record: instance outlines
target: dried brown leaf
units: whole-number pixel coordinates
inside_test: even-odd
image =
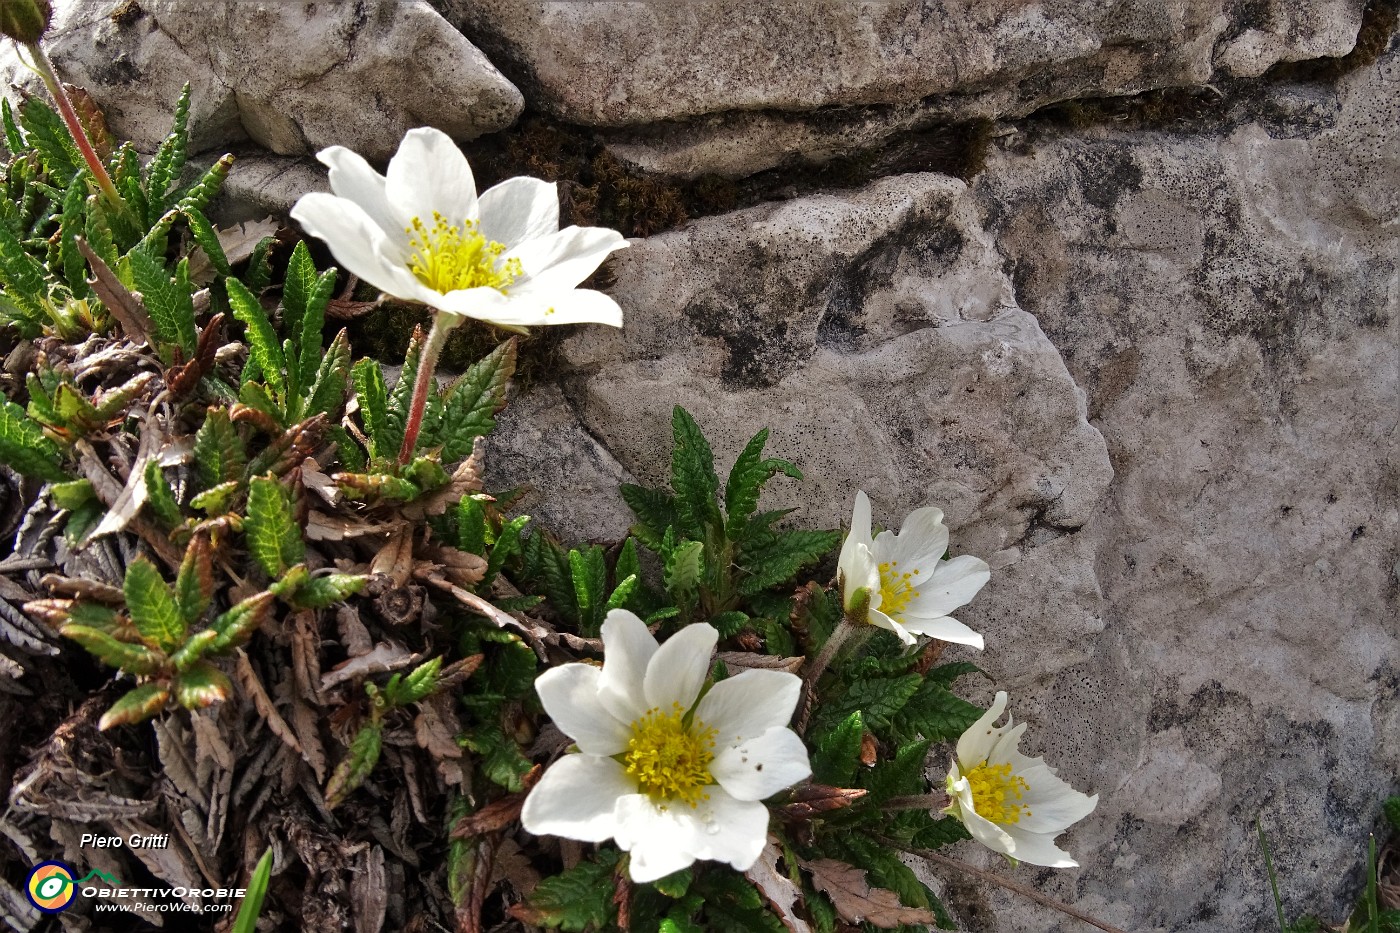
[[[492,886],[503,882],[509,884],[520,897],[527,897],[541,880],[541,876],[515,840],[507,836],[503,838],[497,853],[492,875]]]
[[[153,326],[149,313],[140,299],[122,284],[116,275],[82,238],[77,238],[76,242],[81,253],[87,261],[94,274],[94,278],[88,280],[88,284],[121,326],[128,339],[138,346],[150,343]]]
[[[305,526],[307,540],[315,541],[339,541],[344,539],[369,535],[393,534],[402,528],[402,522],[368,523],[312,510],[308,515]]]
[[[321,677],[320,690],[324,692],[341,683],[373,674],[400,670],[413,664],[419,660],[420,656],[399,645],[389,642],[380,642],[369,652],[341,663]]]
[[[805,657],[785,657],[747,652],[726,651],[717,653],[715,659],[724,662],[727,668],[733,671],[750,669],[775,670],[796,673],[805,661]]]
[[[894,892],[869,886],[864,870],[833,859],[822,859],[811,862],[803,861],[801,866],[811,873],[814,886],[828,895],[839,915],[845,920],[852,923],[867,922],[880,928],[891,929],[904,924],[931,924],[936,922],[936,915],[929,909],[904,907]]]
[[[381,847],[373,845],[363,855],[357,870],[353,873],[350,887],[354,921],[355,933],[378,933],[382,929],[386,914],[388,895],[386,881],[384,851]]]
[[[448,546],[441,546],[434,555],[436,562],[442,566],[444,574],[457,585],[465,587],[474,586],[484,578],[487,567],[487,561],[479,555]]]
[[[336,618],[341,644],[351,658],[367,654],[373,648],[373,642],[369,632],[361,620],[358,608],[350,603],[343,603],[336,608]]]
[[[413,570],[412,548],[413,536],[411,527],[405,526],[392,533],[370,561],[370,573],[386,576],[392,581],[392,587],[402,587],[407,583]]]
[[[483,447],[481,439],[477,438],[474,444],[472,454],[457,467],[448,483],[443,487],[403,507],[403,515],[413,521],[420,521],[427,517],[443,514],[447,508],[457,503],[462,497],[482,490],[482,467]]]
[[[303,749],[294,732],[279,713],[257,674],[242,649],[237,652],[235,675],[252,700],[257,711],[264,719],[273,733],[285,744],[300,755],[304,755]]]
[[[786,927],[793,933],[810,933],[811,927],[794,912],[793,906],[801,900],[801,889],[787,876],[778,869],[778,861],[782,853],[775,840],[770,837],[756,862],[745,874],[759,889],[777,912]]]
[[[854,802],[864,797],[869,792],[863,789],[835,787],[809,783],[797,787],[791,793],[789,801],[780,807],[779,811],[785,819],[802,820],[810,819],[821,814],[851,806]]]

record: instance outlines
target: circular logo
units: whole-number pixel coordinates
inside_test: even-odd
[[[58,913],[69,907],[75,898],[76,890],[73,871],[67,864],[57,861],[48,861],[35,866],[29,876],[26,886],[26,893],[30,902],[40,911],[46,913]]]

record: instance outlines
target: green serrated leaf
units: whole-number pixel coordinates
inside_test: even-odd
[[[195,241],[203,252],[213,270],[220,276],[227,277],[231,275],[230,265],[212,223],[206,218],[202,212],[194,208],[188,208],[182,212]]]
[[[225,407],[213,407],[208,410],[204,421],[196,432],[194,444],[194,467],[202,488],[209,490],[222,484],[242,478],[247,464],[247,456],[243,442]]]
[[[170,655],[170,661],[177,671],[182,672],[187,671],[207,653],[218,639],[219,633],[213,629],[206,629],[196,633],[188,639],[182,647]]]
[[[325,793],[327,807],[333,809],[341,803],[356,789],[360,786],[376,765],[381,752],[382,728],[376,721],[364,724],[355,737],[347,754],[336,767],[329,780]]]
[[[519,551],[522,530],[529,521],[529,516],[519,516],[504,525],[492,546],[487,567],[481,585],[489,586],[504,565],[505,561]]]
[[[954,817],[948,816],[931,821],[929,825],[918,831],[911,839],[911,846],[919,848],[935,849],[971,838],[970,834],[962,822]]]
[[[857,710],[851,714],[834,729],[816,734],[816,742],[811,761],[814,782],[837,787],[852,787],[855,779],[865,727],[861,711]]]
[[[124,585],[126,604],[134,624],[141,635],[168,653],[179,647],[186,638],[187,628],[171,591],[154,564],[144,557],[139,557],[128,565]]]
[[[829,728],[858,710],[862,712],[867,728],[877,732],[887,727],[892,719],[919,689],[922,679],[916,672],[895,677],[865,678],[854,681],[820,707],[818,719]]]
[[[85,230],[85,206],[87,195],[87,186],[80,176],[70,185],[63,198],[59,234],[59,250],[60,266],[63,280],[75,298],[83,299],[88,297],[90,290],[86,282],[87,265],[77,246],[77,240]]]
[[[513,338],[499,346],[486,357],[472,365],[448,390],[439,438],[443,464],[453,464],[470,455],[475,439],[489,433],[495,427],[494,414],[505,405],[507,385],[515,370],[517,358],[517,341]]]
[[[592,860],[584,860],[564,872],[540,881],[529,896],[529,905],[532,909],[532,921],[547,928],[576,932],[608,929],[613,922],[616,911],[613,876],[618,856],[615,851],[604,849]]]
[[[213,575],[211,543],[208,534],[195,534],[191,538],[180,566],[175,585],[175,597],[176,603],[187,626],[192,625],[201,618],[211,603],[215,585]]]
[[[110,666],[119,668],[128,673],[145,676],[156,674],[166,668],[167,659],[163,654],[148,647],[120,641],[104,631],[83,625],[70,623],[60,628],[60,633],[81,645],[92,654]]]
[[[176,205],[180,211],[196,210],[204,211],[220,189],[234,161],[234,156],[230,154],[223,156],[192,185],[183,194]]]
[[[251,357],[255,360],[263,379],[277,398],[285,398],[287,385],[285,376],[286,362],[275,331],[266,313],[254,293],[235,277],[230,277],[225,281],[230,307],[235,318],[245,324]]]
[[[208,654],[219,654],[245,644],[254,632],[268,617],[275,599],[274,594],[265,591],[244,599],[219,616],[212,626],[219,636],[209,645]]]
[[[571,579],[581,632],[587,637],[594,637],[600,629],[607,604],[606,582],[606,564],[602,548],[594,544],[585,551],[571,550],[568,555]]]
[[[932,741],[955,741],[984,714],[982,709],[954,695],[937,681],[926,678],[906,704],[892,719],[892,730],[899,737],[909,739],[920,735]]]
[[[62,452],[56,443],[44,435],[41,427],[18,406],[6,399],[0,399],[0,460],[16,472],[43,480],[60,481],[67,479],[61,467]]]
[[[525,576],[544,594],[555,611],[569,623],[576,626],[578,621],[570,569],[567,553],[543,531],[536,530],[526,542],[523,549],[524,553]]]
[[[99,730],[105,730],[114,726],[138,723],[150,718],[165,708],[170,698],[170,687],[163,683],[150,683],[138,687],[130,691],[117,701],[99,720]]]
[[[170,204],[167,198],[171,184],[178,178],[185,165],[188,142],[187,132],[191,86],[187,81],[176,106],[172,129],[160,145],[148,168],[145,194],[155,213],[162,213],[169,208]]]
[[[0,102],[0,121],[3,125],[6,147],[13,158],[17,157],[28,148],[25,140],[15,120],[14,114],[8,98],[2,98]]]
[[[973,673],[985,673],[980,667],[973,663],[965,661],[958,661],[943,664],[928,670],[925,675],[926,680],[931,680],[945,687],[950,687],[958,677]]]
[[[632,533],[651,550],[658,550],[666,531],[677,522],[675,497],[666,491],[627,484],[621,484],[620,494],[639,520],[632,528]]]
[[[746,612],[731,610],[717,614],[709,619],[709,624],[716,628],[720,635],[721,639],[732,637],[737,634],[750,624],[751,618]]]
[[[187,360],[193,357],[197,342],[197,330],[192,296],[189,287],[169,276],[164,265],[137,247],[128,257],[133,285],[140,293],[155,329],[157,340],[168,346],[179,346]]]
[[[486,528],[485,511],[481,502],[473,496],[464,496],[458,501],[455,512],[456,547],[463,551],[485,556],[486,550],[485,536]]]
[[[370,454],[372,458],[393,456],[397,453],[388,419],[387,392],[381,368],[375,360],[362,359],[351,369],[351,377],[366,435],[370,441]]]
[[[402,679],[390,701],[396,706],[404,706],[421,701],[437,689],[443,659],[439,655],[420,665]]]
[[[174,683],[176,700],[186,709],[201,709],[225,700],[233,694],[233,686],[227,675],[206,660],[197,660],[178,675]]]
[[[249,483],[247,514],[244,524],[245,538],[250,552],[269,577],[274,580],[281,578],[292,566],[305,562],[305,546],[295,512],[291,493],[275,479],[255,476]]]
[[[712,449],[695,421],[685,409],[678,405],[672,410],[673,446],[671,483],[675,496],[675,506],[678,531],[685,537],[694,540],[705,539],[707,529],[721,527],[722,523],[716,499],[718,491],[718,478],[714,470]]]
[[[784,532],[765,532],[757,538],[746,542],[740,548],[738,561],[743,572],[739,579],[738,589],[742,595],[751,595],[789,581],[804,567],[816,562],[835,548],[842,541],[839,532],[800,530]]]
[[[182,523],[183,517],[173,491],[158,462],[152,459],[146,463],[144,478],[147,495],[146,503],[152,515],[167,528],[174,528]]]
[[[85,479],[54,483],[49,486],[49,493],[55,505],[60,508],[72,510],[81,507],[96,499],[96,494],[91,482]]]
[[[350,348],[346,329],[342,329],[331,342],[324,355],[316,360],[309,378],[306,400],[300,415],[307,418],[323,413],[332,418],[337,418],[346,398],[350,369]]]
[[[604,617],[607,611],[626,607],[629,601],[640,586],[640,578],[634,574],[627,577],[620,582],[609,597],[604,608]]]
[[[533,766],[533,762],[522,753],[517,743],[509,737],[495,723],[484,723],[462,738],[463,744],[479,756],[479,765],[487,779],[511,792],[519,792],[523,787],[522,778]]]
[[[677,871],[651,883],[660,892],[668,897],[680,899],[685,896],[694,879],[694,871],[688,868]]]
[[[298,587],[289,600],[292,606],[299,609],[320,609],[345,600],[350,596],[363,591],[368,582],[368,576],[335,573],[311,577]]]
[[[703,571],[704,544],[698,541],[687,541],[674,548],[664,568],[663,577],[667,591],[678,604],[687,605],[694,599]]]
[[[931,742],[926,740],[911,743],[898,749],[893,760],[880,762],[865,775],[862,785],[870,791],[870,800],[877,804],[895,796],[919,794],[925,790],[924,768]]]
[[[394,386],[387,399],[386,413],[387,429],[387,441],[395,451],[401,448],[407,424],[425,337],[421,328],[415,328],[410,338],[403,365]],[[425,436],[421,430],[417,447],[426,449],[436,445],[431,434]]]
[[[0,224],[0,285],[4,285],[4,298],[18,313],[17,319],[28,324],[26,336],[38,336],[40,324],[47,319],[46,301],[48,292],[45,270],[41,264],[27,253],[13,232],[5,224]]]
[[[220,514],[227,511],[233,498],[240,490],[242,483],[237,480],[231,480],[212,487],[194,496],[190,501],[190,507],[204,512],[209,515]]]
[[[38,97],[30,97],[20,104],[20,124],[25,132],[27,145],[38,152],[50,176],[65,183],[81,170],[85,170],[85,164],[62,120],[56,112]]]

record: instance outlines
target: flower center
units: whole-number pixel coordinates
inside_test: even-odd
[[[883,612],[889,615],[902,613],[916,594],[916,586],[913,579],[918,571],[900,573],[898,569],[898,561],[891,561],[878,564],[881,590],[881,602],[878,608]]]
[[[500,263],[500,255],[506,249],[503,244],[488,240],[478,232],[477,221],[466,221],[459,225],[450,224],[440,213],[434,212],[432,228],[427,227],[420,218],[415,217],[405,231],[410,237],[409,269],[421,283],[440,293],[485,286],[504,291],[522,272],[520,260],[514,258]]]
[[[1017,824],[1023,813],[1030,816],[1030,811],[1026,805],[1018,803],[1028,786],[1024,778],[1012,774],[1012,764],[991,765],[985,762],[965,774],[971,787],[975,812],[989,821],[999,824]]]
[[[702,791],[714,781],[707,767],[714,757],[716,730],[694,721],[687,730],[684,720],[684,711],[677,703],[669,713],[654,707],[632,724],[632,735],[622,759],[627,774],[639,783],[641,791],[654,799],[663,801],[680,800],[693,808],[709,796]]]

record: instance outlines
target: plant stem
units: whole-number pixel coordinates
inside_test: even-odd
[[[949,797],[943,793],[930,793],[926,794],[892,797],[880,805],[880,809],[884,811],[911,810],[921,810],[940,811],[949,805]]]
[[[814,705],[816,684],[838,651],[856,629],[856,625],[845,615],[825,642],[803,677],[803,689],[799,716],[794,729],[800,734],[804,733]]]
[[[34,61],[35,69],[41,77],[54,100],[76,146],[86,162],[89,169],[102,192],[113,205],[121,205],[122,201],[106,169],[88,137],[46,54],[37,41],[25,45]]]
[[[914,848],[882,836],[874,836],[877,840],[892,848],[964,873],[1003,888],[1065,915],[1077,919],[1106,933],[1126,933],[1126,931],[1098,919],[1078,909],[1049,897],[1025,885],[1012,881],[987,870],[977,868],[932,850]]]
[[[412,458],[421,427],[429,391],[435,387],[435,369],[442,349],[450,332],[463,321],[463,317],[435,311],[429,334],[421,349],[415,381],[413,396],[406,423],[403,441],[398,459],[400,465],[407,465]]]

